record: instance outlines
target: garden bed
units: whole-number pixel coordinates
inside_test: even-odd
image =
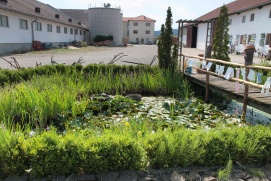
[[[80,174],[94,174],[102,172],[124,170],[128,169],[145,171],[152,168],[164,168],[225,165],[230,159],[242,164],[255,164],[264,165],[270,162],[271,140],[270,126],[253,126],[240,122],[240,116],[227,114],[217,109],[214,105],[206,104],[192,96],[192,91],[185,79],[177,72],[170,72],[162,71],[155,67],[141,66],[89,65],[85,67],[78,65],[73,66],[55,65],[17,71],[0,70],[0,78],[3,82],[1,91],[0,110],[1,123],[0,132],[0,179],[14,174],[21,175],[28,174],[33,178],[61,175]],[[125,96],[131,93],[144,95],[139,102]]]

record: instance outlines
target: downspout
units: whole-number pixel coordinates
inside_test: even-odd
[[[32,37],[32,44],[34,40],[34,26],[33,25],[36,21],[37,23],[37,16],[36,19],[33,21],[31,23]]]

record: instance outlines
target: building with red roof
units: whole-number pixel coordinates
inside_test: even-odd
[[[148,44],[152,44],[154,40],[154,34],[155,20],[150,18],[143,15],[141,15],[137,17],[123,17],[123,42],[125,43],[129,43]]]
[[[236,0],[232,2],[225,5],[228,9],[230,23],[229,28],[229,46],[233,46],[236,51],[242,51],[245,45],[249,44],[253,44],[257,48],[262,48],[267,50],[268,44],[271,40],[271,0]],[[207,32],[207,23],[188,23],[184,25],[183,43],[188,47],[201,49],[205,49],[206,36]],[[214,20],[213,25],[215,30],[215,21],[219,16],[220,10],[220,6],[212,11],[197,18],[195,21],[205,21]]]
[[[83,23],[61,11],[47,4],[42,3],[36,0],[0,0],[0,54],[9,53],[19,49],[23,49],[32,50],[32,41],[49,42],[56,46],[64,42],[70,42],[75,40],[79,41],[88,40],[88,29]]]

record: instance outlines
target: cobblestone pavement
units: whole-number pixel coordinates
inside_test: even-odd
[[[90,51],[85,51],[83,52],[79,50],[78,51],[74,50],[63,53],[53,53],[44,51],[40,52],[21,54],[11,55],[2,57],[8,60],[13,60],[9,57],[14,57],[19,63],[23,67],[34,67],[36,64],[36,62],[43,64],[41,65],[51,64],[51,55],[54,55],[53,59],[58,63],[64,63],[68,65],[77,61],[81,56],[84,60],[84,65],[92,63],[98,63],[103,62],[106,64],[110,62],[113,58],[113,57],[119,53],[123,53],[123,55],[127,55],[118,60],[115,64],[128,64],[121,61],[128,61],[140,63],[149,64],[152,60],[155,55],[157,55],[157,45],[132,45],[125,47],[98,47],[94,48]],[[183,48],[183,53],[187,55],[193,55],[195,56],[201,53],[204,53],[204,50],[202,50],[191,48]],[[244,59],[243,55],[238,55],[230,54],[231,61],[238,63],[243,63]],[[0,68],[7,69],[11,69],[10,65],[6,62],[0,58]],[[254,63],[259,63],[260,59],[255,56],[254,59]],[[157,64],[157,58],[155,62]]]

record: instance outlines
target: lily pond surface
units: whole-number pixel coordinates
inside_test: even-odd
[[[74,117],[72,114],[65,115],[60,115],[56,126],[61,129],[66,129],[68,128],[74,130],[84,129],[96,127],[105,128],[109,127],[113,124],[123,124],[128,123],[133,120],[141,120],[156,124],[156,126],[161,127],[182,126],[191,129],[203,128],[207,130],[218,126],[222,126],[226,127],[231,126],[244,126],[248,123],[242,123],[241,118],[241,113],[235,110],[241,110],[240,105],[234,101],[229,103],[228,107],[224,110],[219,110],[216,105],[203,103],[200,99],[194,98],[187,100],[180,100],[169,97],[142,97],[140,101],[135,101],[129,98],[121,96],[110,96],[105,100],[91,100],[86,106],[85,112]],[[254,111],[254,115],[247,116],[247,120],[249,120],[249,124],[269,124],[271,121],[269,118]],[[78,104],[83,104],[82,102],[78,102]],[[252,111],[248,111],[249,114]]]

